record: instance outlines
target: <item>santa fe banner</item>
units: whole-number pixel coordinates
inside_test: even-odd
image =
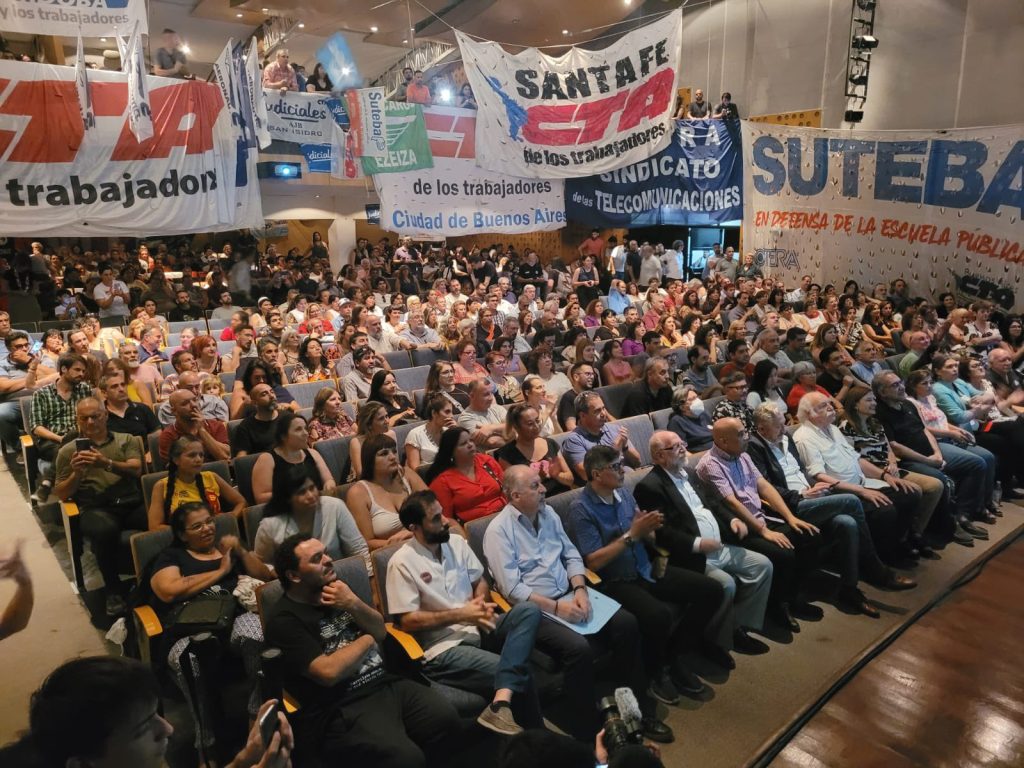
[[[0,60],[0,219],[4,235],[130,235],[217,231],[253,226],[262,219],[256,173],[239,153],[237,134],[218,87],[212,83],[155,77],[148,77],[154,136],[139,144],[128,126],[128,90],[126,74],[94,70],[89,73],[89,85],[96,125],[85,133],[76,96],[75,68]]]
[[[137,21],[140,34],[147,34],[148,28],[145,0],[52,0],[48,2],[37,0],[0,0],[0,29],[7,31],[37,34],[92,37],[111,36],[115,28],[122,34],[128,35]]]
[[[740,149],[739,124],[735,121],[709,120],[676,121],[671,144],[659,154],[629,166],[597,176],[566,180],[566,214],[570,220],[600,227],[691,226],[741,220],[742,216],[742,157]]]
[[[496,42],[477,42],[456,30],[465,71],[479,106],[476,141],[478,165],[514,177],[565,178],[604,173],[641,160],[665,148],[671,140],[677,78],[681,49],[682,13],[680,9],[626,35],[605,49],[595,51],[573,48],[556,59],[531,48],[512,56]]]
[[[558,229],[565,225],[563,182],[559,180],[514,178],[477,167],[475,161],[476,111],[455,108],[424,107],[423,114],[433,160],[433,168],[401,173],[376,174],[372,177],[381,202],[381,226],[401,234],[424,238],[485,233],[515,234]]]
[[[743,145],[748,159],[745,172],[744,247],[756,251],[758,263],[794,286],[805,272],[822,283],[854,278],[864,287],[902,277],[911,285],[913,295],[932,295],[944,289],[958,289],[965,298],[988,298],[1006,310],[1024,310],[1024,296],[1016,292],[1024,274],[1024,190],[1024,125],[939,131],[891,131],[881,132],[795,128],[743,121]]]

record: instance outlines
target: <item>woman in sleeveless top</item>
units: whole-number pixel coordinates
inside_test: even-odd
[[[587,306],[600,295],[598,271],[594,268],[594,259],[590,256],[586,256],[583,260],[582,264],[574,273],[572,277],[572,287],[577,295],[582,306]]]
[[[329,494],[335,489],[335,483],[323,459],[319,453],[308,448],[308,428],[306,418],[290,410],[278,416],[275,427],[275,445],[271,451],[261,454],[253,467],[252,486],[254,501],[258,504],[269,502],[272,494],[273,476],[293,465],[304,464],[310,473],[319,475],[322,481],[322,490]]]
[[[352,486],[347,495],[347,503],[359,529],[366,541],[371,551],[411,538],[411,532],[402,525],[398,512],[403,502],[414,492],[426,489],[426,485],[416,472],[404,467],[399,463],[396,442],[385,434],[369,437],[363,442],[361,450],[362,470],[361,479]]]
[[[468,395],[463,388],[455,386],[455,374],[453,364],[447,361],[435,361],[432,365],[426,381],[424,395],[424,404],[437,395],[442,396],[452,404],[453,412],[456,418],[468,407],[469,401]],[[422,418],[427,418],[424,413],[420,413]]]

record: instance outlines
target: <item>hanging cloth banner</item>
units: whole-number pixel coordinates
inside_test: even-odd
[[[1024,227],[1021,222],[1024,217],[1024,125],[945,130],[891,131],[832,130],[791,127],[742,121],[745,168],[744,248],[753,251],[764,273],[782,277],[786,285],[797,285],[804,273],[821,283],[855,279],[869,293],[872,285],[902,278],[908,283],[911,296],[927,296],[955,288],[966,299],[987,298],[1006,311],[1024,311]]]
[[[565,226],[564,181],[557,179],[532,179],[512,178],[477,167],[474,160],[475,110],[430,106],[423,109],[433,160],[433,168],[405,172],[373,175],[373,179],[380,201],[381,226],[404,235],[425,238],[491,233],[513,234],[555,230]]]
[[[385,158],[387,153],[386,117],[385,113],[386,90],[383,86],[356,90],[350,90],[345,93],[346,104],[350,119],[351,131],[354,137],[357,155],[361,157]]]
[[[364,175],[396,173],[432,167],[433,161],[424,121],[423,111],[421,105],[386,101],[384,105],[387,145],[387,151],[383,157],[364,156],[360,159]],[[359,151],[354,140],[355,152]],[[350,134],[355,140],[355,132]]]
[[[140,35],[149,33],[145,0],[63,0],[45,3],[38,0],[0,0],[0,29],[15,32],[73,37],[80,34],[84,37],[107,37],[113,29],[130,30],[137,22]]]
[[[152,110],[152,137],[140,142],[130,130],[128,74],[98,70],[89,71],[89,84],[96,124],[85,132],[79,109],[74,68],[0,60],[0,110],[15,128],[0,146],[0,219],[6,236],[103,236],[221,231],[251,226],[262,218],[256,174],[236,164],[238,130],[216,84],[146,76]]]
[[[348,124],[348,119],[340,99],[326,93],[308,93],[263,89],[267,107],[268,129],[271,139],[301,144],[330,145],[333,137],[332,124],[336,123],[346,128]]]
[[[554,59],[531,47],[513,56],[495,42],[477,42],[455,30],[465,69],[479,107],[476,138],[479,166],[514,177],[570,178],[607,172],[637,162],[665,148],[670,142],[681,52],[682,12],[680,8],[596,51],[574,48]]]
[[[717,120],[676,120],[672,143],[661,153],[624,168],[600,175],[566,181],[566,212],[569,220],[600,227],[691,226],[737,221],[742,218],[742,189],[743,175],[738,121]]]

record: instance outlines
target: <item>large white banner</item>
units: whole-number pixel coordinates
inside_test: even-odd
[[[433,160],[433,168],[398,173],[374,174],[373,180],[381,202],[381,227],[405,235],[424,238],[485,233],[515,234],[559,229],[565,226],[564,183],[561,179],[515,178],[476,167],[476,111],[441,107],[424,107],[423,114]]]
[[[796,128],[743,121],[743,147],[747,159],[745,173],[744,247],[756,252],[758,263],[793,286],[804,273],[823,283],[855,279],[869,292],[871,285],[904,278],[914,295],[928,296],[944,290],[958,291],[964,299],[987,298],[1006,310],[1024,310],[1024,297],[1019,289],[1024,264],[1024,125],[939,131],[867,131]]]
[[[105,37],[111,35],[115,27],[123,33],[128,33],[138,21],[140,34],[148,34],[148,26],[145,0],[0,0],[0,30],[37,34],[94,37]]]
[[[339,99],[328,93],[308,93],[263,89],[266,102],[269,135],[272,139],[304,144],[330,145],[333,137],[332,124],[336,120],[335,115],[344,115],[344,108]]]
[[[96,125],[86,132],[79,112],[74,68],[0,60],[0,228],[7,236],[64,235],[152,235],[225,230],[251,226],[262,219],[253,162],[237,140],[238,134],[217,86],[205,82],[148,77],[154,137],[139,143],[129,127],[127,74],[91,70],[88,84]]]
[[[664,149],[671,142],[678,70],[681,56],[682,9],[627,34],[606,48],[594,52],[574,47],[557,59],[530,48],[512,56],[496,42],[478,42],[455,30],[465,69],[479,107],[476,142],[479,166],[516,177],[563,178],[586,176],[607,172],[639,161]]]

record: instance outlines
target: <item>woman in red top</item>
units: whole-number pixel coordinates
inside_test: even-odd
[[[457,426],[445,431],[440,440],[438,452],[426,478],[430,488],[437,496],[445,516],[460,524],[498,512],[506,505],[501,487],[503,471],[499,463],[489,455],[478,452],[467,429]]]
[[[832,400],[831,394],[816,383],[817,370],[812,362],[800,361],[793,366],[793,374],[794,383],[787,396],[786,401],[790,415],[795,417],[800,400],[806,394],[810,392],[818,392]]]

